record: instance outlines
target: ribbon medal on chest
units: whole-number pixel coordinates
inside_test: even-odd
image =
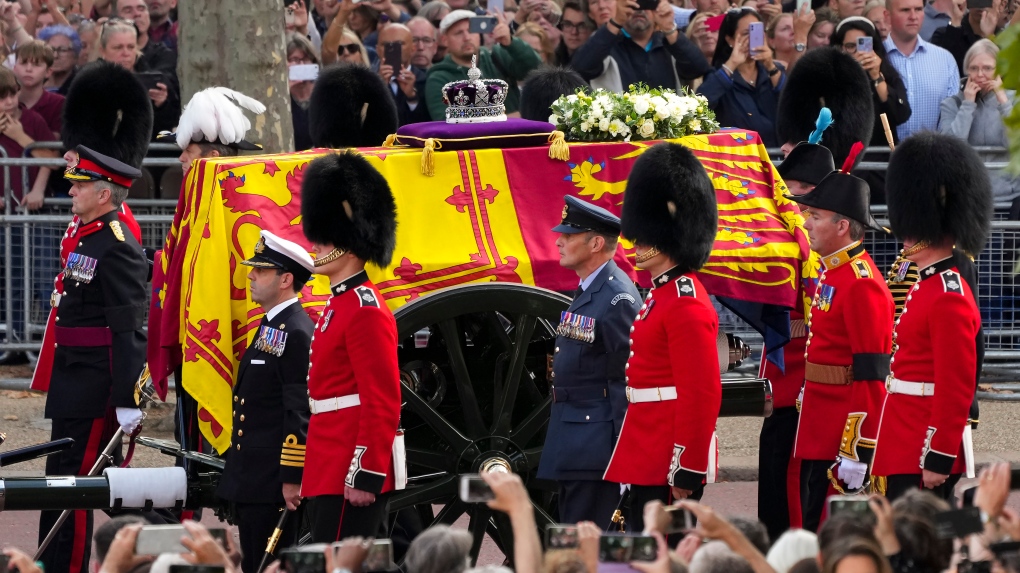
[[[64,273],[65,276],[79,283],[90,283],[95,275],[98,260],[78,253],[71,253],[68,257]]]
[[[320,332],[325,332],[328,326],[334,311],[330,309],[322,316]]]
[[[826,312],[830,309],[835,293],[835,288],[831,285],[823,284],[819,286],[818,299],[818,307],[821,311]]]
[[[903,282],[908,274],[910,267],[910,261],[902,261],[899,266],[896,275],[896,282]]]
[[[269,326],[261,326],[256,340],[255,345],[258,350],[272,354],[278,357],[282,356],[284,351],[287,338],[287,333]]]
[[[590,343],[594,342],[595,336],[595,319],[571,312],[563,311],[561,314],[561,321],[556,330],[557,335],[581,341]]]

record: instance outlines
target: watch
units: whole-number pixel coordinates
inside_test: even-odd
[[[880,73],[878,78],[872,81],[873,86],[877,88],[877,86],[885,81],[884,75]]]
[[[796,52],[805,52],[806,50],[806,44],[804,43],[796,43],[794,47]]]
[[[780,72],[780,69],[777,67],[772,68],[774,69],[768,70],[768,74],[770,77],[774,76]]]

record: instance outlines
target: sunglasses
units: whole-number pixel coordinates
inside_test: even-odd
[[[342,56],[345,52],[349,55],[352,55],[360,53],[360,46],[357,44],[340,44],[337,51],[338,56]]]

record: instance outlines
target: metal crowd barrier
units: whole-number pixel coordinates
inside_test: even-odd
[[[38,351],[49,310],[49,299],[55,275],[59,272],[59,242],[71,217],[69,199],[47,199],[43,211],[31,213],[10,209],[15,204],[11,190],[6,182],[3,203],[7,208],[0,215],[0,309],[0,356],[9,351]],[[1020,329],[1016,325],[1016,308],[1020,295],[1020,222],[1007,220],[1010,204],[996,204],[991,236],[985,249],[978,259],[979,281],[978,294],[987,341],[986,363],[996,363],[989,370],[995,376],[1020,381]],[[141,226],[144,247],[160,248],[173,218],[177,199],[130,199],[129,204]],[[881,270],[888,270],[900,249],[894,237],[869,231],[866,240],[868,250]],[[732,313],[718,305],[720,313],[720,328],[738,335],[754,349],[756,360],[760,360],[761,337]],[[62,169],[65,163],[59,159],[7,158],[0,147],[0,166],[5,182],[10,181],[10,169],[22,169],[26,182],[28,166],[47,166]],[[173,158],[146,158],[143,167],[161,167],[178,164]],[[880,221],[886,217],[885,205],[875,205],[872,211]],[[982,153],[1005,153],[1003,149],[981,148]],[[884,148],[871,148],[877,151],[888,151]]]

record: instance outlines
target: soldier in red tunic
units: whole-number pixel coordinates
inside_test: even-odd
[[[810,209],[805,222],[813,251],[819,254],[823,267],[807,319],[808,337],[805,352],[805,377],[794,455],[801,460],[801,500],[804,528],[812,532],[818,528],[831,484],[836,491],[857,490],[864,486],[873,455],[891,350],[893,302],[882,275],[861,243],[867,228],[881,229],[870,213],[868,184],[849,173],[861,145],[848,157],[841,171],[832,172],[809,193],[791,199]]]
[[[965,142],[949,136],[925,132],[904,140],[892,155],[886,177],[891,230],[903,243],[905,256],[918,265],[920,279],[908,293],[903,310],[894,327],[894,351],[878,437],[873,473],[887,477],[887,497],[893,499],[912,489],[927,488],[948,500],[962,472],[972,469],[972,460],[965,459],[969,438],[968,414],[973,396],[977,354],[974,341],[982,322],[974,294],[953,259],[953,245],[974,256],[984,247],[992,214],[992,201],[988,174],[979,157]]]
[[[332,295],[321,314],[311,340],[308,388],[311,413],[301,494],[310,498],[306,506],[313,542],[332,542],[350,536],[375,536],[385,516],[387,493],[402,485],[394,480],[393,447],[399,421],[401,399],[397,353],[397,331],[394,317],[364,270],[366,261],[385,267],[390,261],[395,244],[395,200],[384,177],[363,158],[354,152],[344,152],[315,159],[306,168],[302,184],[302,227],[317,256],[316,272],[330,277]]]
[[[647,296],[632,327],[630,359],[626,367],[627,399],[630,404],[604,480],[632,485],[631,511],[626,520],[635,531],[643,530],[642,511],[647,500],[700,499],[709,467],[715,426],[721,402],[721,385],[716,346],[719,319],[706,291],[694,273],[708,260],[717,230],[716,194],[702,165],[687,148],[676,144],[661,143],[648,150],[635,162],[627,184],[622,214],[622,235],[636,243],[637,263],[653,275],[653,289]]]

